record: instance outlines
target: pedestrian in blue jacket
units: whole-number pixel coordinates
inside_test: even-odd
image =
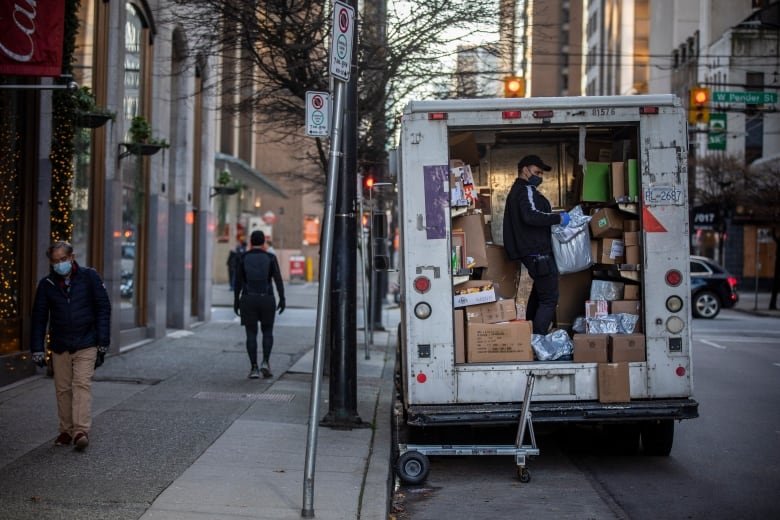
[[[92,268],[79,266],[75,261],[72,244],[58,240],[48,247],[46,254],[50,264],[50,273],[39,281],[32,312],[31,339],[32,360],[42,367],[46,365],[44,342],[48,331],[59,420],[59,433],[54,445],[63,446],[73,444],[78,451],[88,447],[91,424],[91,383],[95,369],[102,364],[110,343],[111,304],[105,287],[98,273]]]

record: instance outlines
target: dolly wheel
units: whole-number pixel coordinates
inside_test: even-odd
[[[530,482],[531,478],[530,473],[527,468],[523,467],[517,467],[518,477],[521,483],[526,483]]]
[[[396,470],[399,477],[402,481],[408,484],[420,484],[426,480],[430,467],[429,459],[424,455],[416,451],[407,451],[399,457],[397,464]]]

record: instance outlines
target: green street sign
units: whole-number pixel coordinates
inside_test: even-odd
[[[713,102],[720,103],[740,103],[760,105],[765,104],[772,104],[777,102],[777,93],[771,92],[758,92],[736,91],[713,91]]]
[[[727,115],[724,113],[710,113],[709,126],[707,149],[711,150],[726,150],[727,126]]]

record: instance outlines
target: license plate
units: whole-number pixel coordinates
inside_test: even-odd
[[[679,205],[683,204],[683,190],[674,186],[654,186],[644,190],[644,200],[646,205]]]

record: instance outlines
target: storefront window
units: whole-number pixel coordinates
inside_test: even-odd
[[[139,287],[142,282],[140,270],[141,265],[144,227],[144,218],[146,211],[146,179],[143,160],[141,156],[129,155],[122,160],[122,227],[121,264],[121,282],[120,287],[121,309],[128,311],[122,313],[122,327],[136,326],[140,320],[136,312],[128,312],[138,307]],[[145,31],[143,20],[137,10],[131,3],[126,3],[124,83],[124,92],[123,107],[127,130],[134,116],[143,115],[141,111],[143,104],[144,35]],[[130,137],[126,135],[123,140],[127,142]]]

